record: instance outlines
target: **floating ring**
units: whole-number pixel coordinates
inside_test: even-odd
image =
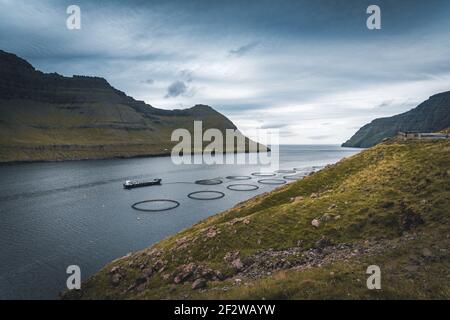
[[[296,170],[277,170],[274,172],[279,173],[289,174],[292,173],[296,173]]]
[[[249,180],[253,178],[249,176],[248,176],[227,176],[226,178],[230,180]]]
[[[252,173],[251,175],[259,177],[269,177],[276,176],[276,174],[274,173],[266,173],[254,172],[256,173]]]
[[[251,184],[232,184],[227,186],[227,189],[235,191],[253,191],[259,189],[259,186]],[[247,187],[249,188],[242,188],[244,189],[238,188],[235,187],[239,187],[243,187],[241,186]]]
[[[299,168],[295,167],[297,168],[293,168],[293,170],[298,171],[307,172],[312,170],[312,169],[311,167],[307,167]]]
[[[223,182],[222,180],[218,179],[205,179],[203,180],[199,180],[195,181],[195,184],[204,185],[215,185],[222,184]]]
[[[165,211],[173,209],[178,207],[180,204],[178,201],[166,199],[154,199],[152,200],[147,200],[134,203],[131,207],[136,210],[146,212],[154,212]],[[149,209],[139,208],[138,205],[145,203],[153,203],[156,202],[166,202],[173,203],[173,205],[169,207],[161,209]]]
[[[286,175],[288,176],[283,176],[283,179],[288,180],[294,180],[292,181],[298,180],[304,177],[305,176],[290,175]]]
[[[196,200],[214,200],[219,199],[224,197],[226,195],[222,192],[218,191],[197,191],[195,192],[189,193],[187,196],[188,198]],[[203,193],[213,193],[218,195],[216,197],[206,198],[198,197],[193,195],[201,194]]]
[[[286,180],[280,179],[262,179],[257,181],[259,182],[257,183],[272,185],[279,185],[286,184],[287,182]]]

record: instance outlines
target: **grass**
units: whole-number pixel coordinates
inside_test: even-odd
[[[81,292],[68,292],[64,298],[101,299],[171,299],[175,298],[242,299],[398,299],[411,298],[415,299],[450,298],[449,264],[450,170],[450,141],[413,141],[399,142],[394,140],[376,146],[326,168],[304,179],[241,203],[231,209],[207,219],[142,251],[134,253],[129,257],[112,262],[84,283]],[[382,248],[370,254],[350,255],[342,259],[300,270],[294,268],[281,270],[253,279],[238,274],[223,258],[228,252],[239,251],[242,261],[252,261],[258,253],[293,248],[305,251],[316,247],[319,240],[325,236],[331,245],[346,244],[363,245],[368,242]],[[222,281],[209,281],[205,290],[192,290],[190,282],[174,285],[173,280],[177,268],[190,262],[209,267],[224,274],[226,279]],[[138,266],[153,266],[160,259],[166,266],[147,280],[143,291],[127,290],[143,272]],[[382,272],[382,290],[368,290],[365,283],[367,276],[364,271],[371,264],[380,265]],[[118,286],[112,286],[110,270],[115,266],[121,267],[123,278]],[[310,224],[314,218],[322,221],[317,229]],[[234,285],[236,278],[242,278],[242,285]],[[424,256],[423,250],[428,250],[432,254]],[[415,240],[405,241],[411,235]]]

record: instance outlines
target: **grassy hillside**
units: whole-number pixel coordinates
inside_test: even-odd
[[[111,263],[84,283],[80,292],[68,292],[64,298],[101,299],[195,299],[199,298],[278,299],[323,299],[450,298],[450,233],[450,141],[408,142],[391,141],[371,148],[296,182],[244,202],[227,211],[209,218],[147,249],[130,254]],[[366,268],[370,265],[379,265],[382,273],[382,290],[368,290],[366,286]]]

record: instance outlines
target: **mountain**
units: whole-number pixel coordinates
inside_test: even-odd
[[[400,131],[436,132],[450,126],[450,91],[446,91],[432,96],[415,108],[407,112],[390,117],[376,119],[361,128],[347,141],[341,146],[346,147],[360,147],[364,148],[372,146],[380,142],[385,138],[389,138],[394,136]]]
[[[448,272],[449,268],[450,188],[450,140],[418,141],[397,141],[393,139],[368,149],[295,182],[241,203],[226,211],[208,218],[146,249],[129,254],[112,262],[82,284],[81,291],[66,292],[65,299],[305,299],[449,299]],[[365,283],[368,278],[366,271],[373,264],[381,269],[381,290],[369,290]]]
[[[141,101],[137,101],[113,87],[103,78],[82,76],[65,77],[55,73],[47,74],[37,70],[26,61],[12,54],[0,50],[0,162],[19,161],[52,160],[85,159],[155,155],[166,155],[176,143],[170,141],[172,131],[178,128],[185,128],[193,133],[193,120],[203,120],[203,129],[216,128],[223,132],[227,129],[236,129],[235,125],[227,118],[207,105],[197,105],[189,109],[179,110],[165,110],[156,108]],[[237,151],[243,151],[244,146],[239,146]],[[261,151],[266,149],[260,144]]]

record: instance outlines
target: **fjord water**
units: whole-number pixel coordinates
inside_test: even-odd
[[[209,216],[231,207],[239,202],[261,193],[272,190],[278,186],[258,184],[257,177],[244,181],[232,181],[225,179],[223,184],[208,186],[192,184],[195,180],[238,175],[247,175],[260,170],[256,165],[174,165],[169,157],[144,158],[3,165],[0,169],[0,299],[58,299],[58,293],[65,289],[67,276],[66,269],[68,265],[79,265],[84,280],[109,262],[132,251],[140,250]],[[332,145],[281,145],[280,150],[280,169],[327,165],[356,153],[360,150]],[[130,207],[134,202],[158,198],[171,199],[181,202],[179,207],[169,211],[147,213],[135,211]],[[121,184],[129,177],[162,178],[163,185],[124,191]],[[187,198],[188,193],[201,190],[214,190],[224,192],[226,197],[210,201],[200,201]],[[229,191],[226,186],[234,183],[249,183],[258,185],[260,189],[253,191]],[[287,174],[277,174],[278,179]]]

